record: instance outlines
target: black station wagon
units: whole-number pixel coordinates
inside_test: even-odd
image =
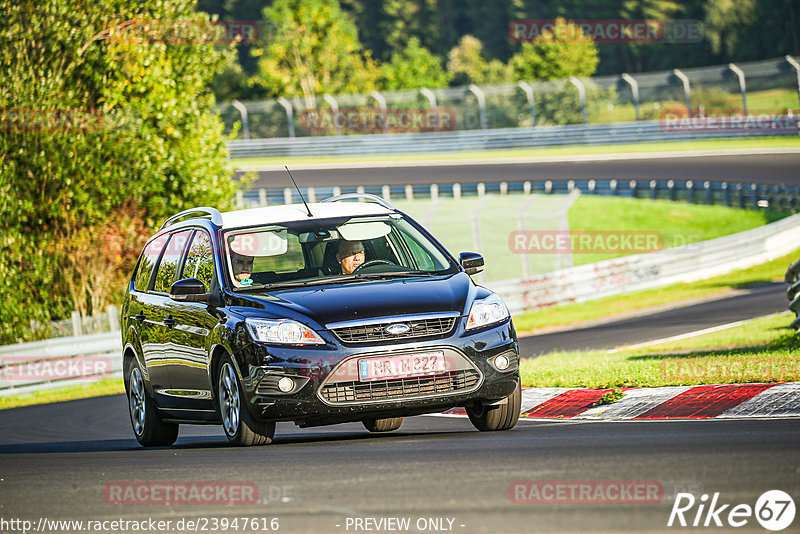
[[[478,430],[512,429],[519,417],[521,396],[518,366],[518,341],[508,310],[501,299],[469,278],[483,268],[483,258],[476,253],[463,252],[457,261],[423,227],[379,197],[354,194],[331,198],[319,203],[264,207],[223,213],[211,208],[197,208],[173,215],[145,245],[131,280],[122,310],[124,376],[134,434],[142,446],[169,445],[177,439],[179,424],[221,424],[230,442],[239,445],[270,444],[278,421],[292,421],[302,427],[361,421],[372,433],[399,429],[404,417],[463,407]]]

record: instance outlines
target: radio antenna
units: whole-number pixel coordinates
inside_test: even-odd
[[[285,168],[298,193],[305,206],[308,213],[308,217],[313,217],[313,215],[310,210],[308,205],[305,200],[290,171],[289,172],[288,166],[285,166]]]

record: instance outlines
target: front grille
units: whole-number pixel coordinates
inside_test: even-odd
[[[477,387],[480,377],[479,371],[472,369],[447,372],[432,376],[370,381],[368,382],[351,381],[325,384],[320,390],[321,397],[326,401],[332,404],[389,400],[393,399],[426,397],[441,394],[469,390]]]
[[[331,330],[342,342],[351,343],[357,343],[404,339],[445,334],[451,331],[456,320],[453,316],[437,318],[403,321],[362,326],[344,327]],[[406,324],[410,329],[402,334],[389,334],[384,329],[393,324]]]

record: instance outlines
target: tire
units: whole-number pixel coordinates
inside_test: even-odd
[[[516,388],[512,394],[508,396],[505,404],[494,406],[483,406],[467,407],[466,411],[470,420],[477,430],[484,431],[499,431],[511,429],[515,426],[520,416],[521,404],[521,390],[520,383],[518,380]]]
[[[368,431],[377,433],[380,432],[387,432],[397,430],[402,424],[404,420],[401,416],[395,418],[373,419],[368,419],[363,421],[364,426]]]
[[[127,379],[127,388],[129,411],[133,431],[138,442],[144,447],[172,445],[176,441],[179,431],[179,424],[163,422],[156,412],[155,403],[148,393],[138,364],[135,360],[130,366]]]
[[[272,442],[275,430],[275,422],[268,423],[256,421],[250,413],[245,404],[245,399],[242,387],[230,357],[226,355],[222,360],[217,379],[217,398],[225,434],[231,444],[238,446],[266,445]]]

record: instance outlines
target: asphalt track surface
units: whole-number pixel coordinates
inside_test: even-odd
[[[580,532],[665,532],[676,492],[689,492],[697,497],[718,492],[720,502],[754,506],[761,493],[775,488],[800,497],[800,425],[794,420],[637,421],[633,422],[521,421],[513,430],[497,433],[477,433],[466,418],[424,416],[407,419],[399,431],[382,435],[368,434],[359,423],[301,430],[288,423],[279,424],[275,442],[270,446],[244,449],[228,447],[218,427],[183,427],[175,447],[142,450],[132,438],[124,395],[0,411],[0,517],[28,519],[113,520],[258,517],[279,518],[281,533],[357,532],[347,526],[347,518],[410,517],[413,526],[420,518],[452,518],[452,531],[465,533]],[[212,481],[253,484],[258,487],[256,504],[230,505],[220,502],[201,506],[152,504],[130,505],[106,502],[106,487],[131,481],[169,483]],[[540,482],[609,481],[656,484],[655,502],[514,503],[514,481]],[[753,531],[759,526],[752,517],[746,527],[737,530]],[[698,508],[685,515],[691,523]],[[422,532],[443,532],[429,527]]]
[[[594,349],[612,349],[624,345],[631,345],[697,331],[787,310],[786,283],[769,283],[729,297],[688,306],[589,327],[547,334],[520,337],[520,352],[523,357],[539,355],[555,351],[572,351]],[[790,321],[787,317],[787,327]]]
[[[386,184],[442,184],[455,183],[544,181],[549,180],[626,180],[635,179],[640,181],[665,180],[721,181],[800,186],[800,153],[788,154],[724,155],[644,159],[518,163],[493,163],[431,166],[421,162],[419,166],[317,169],[300,169],[292,172],[300,186],[378,186]],[[253,188],[281,188],[291,185],[284,170],[259,171]]]

